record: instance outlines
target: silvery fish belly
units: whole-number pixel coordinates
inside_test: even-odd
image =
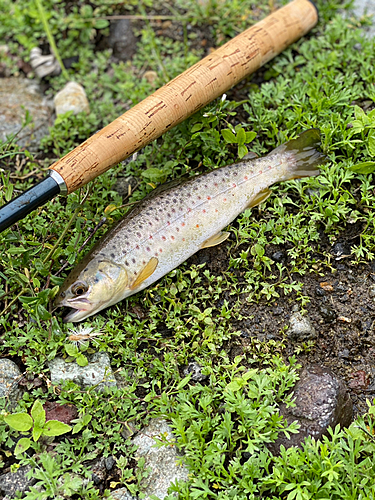
[[[268,197],[270,192],[268,187],[277,182],[319,174],[317,166],[325,161],[325,156],[316,150],[320,142],[320,130],[312,129],[303,133],[299,137],[280,146],[265,157],[244,161],[217,169],[176,185],[158,189],[142,201],[104,236],[72,271],[62,286],[55,305],[71,307],[72,311],[64,318],[64,322],[78,322],[119,301],[144,289],[175,268],[200,249],[220,244],[230,235],[221,230],[247,208],[255,206]]]

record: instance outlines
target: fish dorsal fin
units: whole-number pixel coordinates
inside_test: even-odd
[[[257,153],[251,151],[249,152],[241,159],[242,161],[247,160],[253,160],[259,157]]]
[[[247,208],[251,208],[257,206],[268,198],[271,194],[271,192],[269,188],[265,188],[265,189],[256,194],[255,197],[252,198]]]
[[[229,237],[230,233],[228,232],[221,232],[220,230],[220,232],[211,237],[204,242],[201,247],[202,249],[218,245],[224,241]]]
[[[132,285],[130,289],[135,289],[149,277],[151,276],[157,267],[158,263],[158,259],[156,257],[152,257],[149,261],[143,268]]]

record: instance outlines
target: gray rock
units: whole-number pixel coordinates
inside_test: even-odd
[[[301,312],[295,311],[290,318],[290,327],[286,334],[293,340],[308,340],[316,338],[317,334],[311,322],[307,316],[302,316]]]
[[[105,480],[107,476],[107,470],[106,465],[105,458],[102,457],[94,462],[91,466],[92,476],[92,480],[96,486]]]
[[[2,494],[7,495],[13,498],[17,492],[25,492],[36,482],[35,478],[27,479],[26,475],[31,469],[31,466],[20,467],[15,473],[9,472],[0,476],[0,490]]]
[[[137,40],[133,32],[130,20],[126,19],[114,20],[116,21],[111,22],[110,29],[110,33],[109,37],[108,42],[109,47],[113,49],[113,56],[123,61],[131,60],[136,51],[136,44]]]
[[[65,113],[72,110],[75,115],[81,112],[90,113],[90,108],[89,103],[84,89],[81,85],[75,82],[71,81],[66,84],[64,88],[55,95],[54,99],[54,103],[56,115],[66,114]]]
[[[353,411],[351,399],[343,382],[339,379],[327,368],[316,365],[311,365],[302,371],[299,381],[294,388],[295,402],[296,406],[288,409],[285,404],[280,404],[280,412],[290,425],[295,420],[301,425],[298,434],[292,434],[289,439],[284,435],[280,435],[276,442],[267,446],[273,454],[279,453],[280,446],[284,445],[286,449],[292,446],[300,446],[308,435],[318,439],[327,434],[329,426],[333,428],[338,424],[342,427],[348,427],[352,420]]]
[[[38,149],[41,138],[49,134],[48,126],[52,125],[52,110],[48,102],[40,92],[39,86],[35,81],[19,78],[0,78],[0,141],[6,141],[9,136],[18,133],[14,142],[21,147],[26,147],[33,152]],[[28,110],[33,120],[31,124],[21,130],[25,117],[25,110]]]
[[[117,500],[137,500],[135,496],[134,498],[129,492],[127,488],[124,487],[111,492],[111,495],[112,499]]]
[[[9,399],[10,407],[14,408],[19,399],[21,399],[23,394],[23,390],[19,388],[18,383],[20,380],[22,375],[17,365],[12,361],[8,359],[4,358],[0,360],[0,397],[5,397]]]
[[[355,0],[352,6],[352,12],[356,17],[360,18],[366,14],[367,15],[372,16],[372,25],[365,28],[365,32],[368,37],[375,37],[375,25],[374,21],[375,17],[375,0]]]
[[[102,390],[105,386],[116,386],[116,382],[110,365],[110,359],[106,353],[95,353],[89,358],[89,362],[87,366],[83,367],[80,366],[74,361],[70,363],[65,362],[63,358],[56,358],[48,364],[51,374],[51,380],[54,385],[66,380],[71,380],[83,388],[92,387],[90,386],[98,385],[98,390]]]
[[[136,458],[145,457],[145,468],[152,469],[147,478],[143,480],[142,486],[147,500],[154,494],[162,500],[168,495],[167,491],[172,482],[179,480],[186,481],[188,478],[188,471],[186,466],[176,464],[182,458],[175,445],[163,446],[160,448],[155,448],[155,438],[162,436],[167,439],[170,443],[174,441],[174,437],[172,431],[167,422],[161,419],[153,419],[148,427],[144,428],[133,440],[133,444],[137,446]]]
[[[184,376],[191,374],[191,381],[195,382],[199,382],[203,381],[207,379],[207,375],[202,374],[202,367],[196,362],[189,362],[187,366],[183,371]]]

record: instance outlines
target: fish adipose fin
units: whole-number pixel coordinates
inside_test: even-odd
[[[256,194],[251,200],[247,207],[245,208],[250,208],[258,206],[260,204],[268,198],[271,194],[271,193],[270,189],[266,188],[265,189]]]
[[[320,130],[314,128],[304,132],[298,137],[280,146],[270,153],[268,156],[285,153],[293,153],[294,165],[291,165],[290,176],[286,177],[285,180],[295,179],[317,175],[319,174],[318,166],[327,162],[328,158],[317,149],[320,145]]]
[[[159,261],[156,257],[152,257],[149,261],[141,271],[137,278],[131,286],[131,289],[135,289],[149,277],[151,276],[157,267]]]
[[[204,242],[201,247],[202,249],[218,245],[225,241],[229,236],[231,234],[228,232],[219,232]]]

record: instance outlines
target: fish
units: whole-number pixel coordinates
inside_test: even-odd
[[[219,245],[227,239],[230,233],[222,230],[245,210],[258,205],[269,197],[271,192],[269,187],[275,183],[319,174],[318,166],[326,162],[326,156],[319,151],[320,141],[320,131],[315,128],[304,132],[298,137],[279,146],[263,158],[245,159],[233,164],[217,168],[182,182],[169,184],[156,189],[142,200],[105,234],[77,266],[70,273],[62,285],[55,301],[57,307],[68,307],[72,310],[63,318],[64,322],[79,322],[148,287],[177,267],[200,249]]]

